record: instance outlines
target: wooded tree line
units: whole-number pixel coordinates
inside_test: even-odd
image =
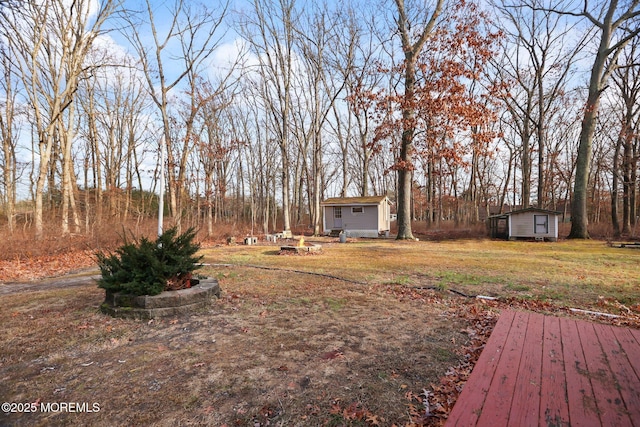
[[[96,226],[116,220],[143,219],[156,214],[161,145],[165,147],[167,205],[173,224],[200,226],[211,234],[217,222],[248,222],[256,232],[290,231],[292,227],[309,226],[316,234],[321,232],[321,200],[336,196],[390,195],[398,210],[398,238],[412,238],[411,221],[421,220],[436,228],[443,220],[464,224],[479,222],[493,206],[533,206],[564,211],[572,217],[571,237],[588,238],[588,223],[610,223],[616,234],[632,234],[638,219],[638,151],[640,147],[640,0],[565,2],[542,0],[494,0],[491,5],[447,0],[399,0],[324,2],[293,0],[249,0],[212,6],[194,1],[108,0],[7,0],[0,2],[1,132],[0,218],[4,218],[9,232],[16,230],[18,214],[32,216],[35,238],[43,238],[45,220],[56,221],[62,234],[91,232]]]

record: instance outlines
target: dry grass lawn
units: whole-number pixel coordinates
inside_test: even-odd
[[[350,244],[325,243],[325,255],[292,258],[275,256],[277,248],[254,246],[238,246],[224,249],[216,248],[205,251],[209,262],[297,269],[328,274],[370,284],[383,283],[395,283],[413,286],[431,286],[441,290],[456,290],[469,295],[486,295],[500,297],[549,301],[555,304],[583,308],[601,308],[607,302],[616,302],[629,307],[640,304],[640,249],[612,248],[603,241],[564,241],[553,243],[513,241],[476,240],[455,240],[436,242],[356,241]]]
[[[325,239],[321,255],[283,256],[275,246],[221,246],[203,250],[207,265],[201,272],[219,278],[223,293],[208,311],[177,318],[149,321],[113,319],[97,311],[104,292],[90,285],[66,289],[49,289],[0,295],[2,331],[0,338],[0,401],[22,403],[78,402],[99,405],[99,412],[0,414],[0,425],[165,425],[266,426],[415,425],[442,422],[442,418],[425,417],[424,390],[431,391],[454,366],[466,364],[465,349],[473,340],[478,322],[468,313],[487,318],[498,312],[500,307],[451,293],[452,289],[470,295],[480,294],[504,297],[503,303],[552,311],[568,306],[625,314],[624,321],[637,327],[640,281],[637,271],[640,251],[610,248],[601,242],[563,242],[552,244],[480,240],[432,242],[361,241],[340,244]]]

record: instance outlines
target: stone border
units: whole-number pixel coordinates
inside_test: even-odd
[[[190,288],[173,291],[166,291],[154,296],[134,296],[129,294],[106,292],[104,303],[100,307],[101,311],[114,317],[140,319],[148,319],[185,314],[204,309],[208,307],[213,296],[220,297],[220,288],[217,279],[207,278],[199,281],[199,283]]]
[[[308,253],[312,253],[321,252],[322,246],[318,244],[314,244],[306,245],[304,246],[299,246],[289,245],[281,246],[281,251],[285,253],[288,252],[294,252],[298,254]]]

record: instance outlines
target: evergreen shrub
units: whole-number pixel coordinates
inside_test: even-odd
[[[195,255],[199,249],[199,244],[193,242],[196,233],[193,227],[179,236],[175,226],[166,231],[153,242],[145,237],[133,242],[128,242],[124,235],[124,244],[111,253],[106,254],[102,252],[96,253],[97,262],[101,272],[101,277],[98,281],[98,286],[112,293],[119,292],[138,296],[143,295],[156,295],[165,290],[175,290],[191,287],[192,272],[199,268],[202,257]]]

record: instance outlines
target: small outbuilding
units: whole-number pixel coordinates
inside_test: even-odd
[[[511,240],[522,239],[529,239],[557,241],[559,219],[562,215],[561,212],[531,207],[491,216],[487,218],[487,225],[491,238],[502,238]]]
[[[387,196],[372,196],[368,197],[358,197],[330,198],[321,203],[323,211],[323,233],[329,235],[337,235],[341,232],[345,232],[350,237],[371,237],[388,236],[390,230],[391,216],[391,203]]]

